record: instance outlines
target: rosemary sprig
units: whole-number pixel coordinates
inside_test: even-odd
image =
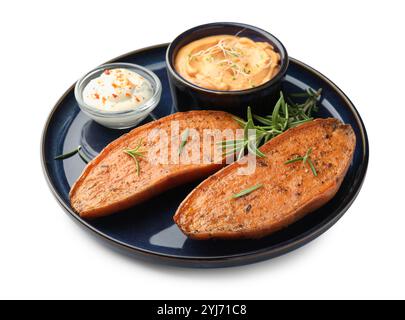
[[[139,150],[142,145],[142,138],[134,149],[126,149],[122,151],[127,154],[133,158],[135,162],[136,166],[137,175],[139,176],[140,172],[140,166],[138,157],[144,157],[143,153],[145,152]]]
[[[59,155],[54,158],[56,160],[62,160],[67,159],[77,154],[79,154],[80,157],[86,164],[90,162],[90,158],[89,160],[86,155],[83,153],[81,145],[80,144],[77,148],[69,152]]]
[[[237,154],[237,160],[240,160],[244,155],[246,149],[251,153],[259,157],[266,157],[258,148],[258,135],[260,138],[260,128],[254,125],[253,115],[249,106],[247,112],[247,120],[246,122],[239,118],[235,117],[234,118],[240,125],[244,127],[244,132],[243,139],[231,140],[219,142],[222,146],[223,152],[223,157],[231,154]],[[254,134],[251,133],[254,132]]]
[[[246,151],[259,157],[266,157],[258,148],[276,136],[291,128],[312,120],[313,120],[312,113],[317,110],[317,103],[321,94],[322,89],[315,91],[307,88],[306,92],[295,95],[286,96],[280,91],[280,97],[275,106],[271,115],[263,116],[253,115],[250,106],[247,110],[247,121],[234,117],[234,118],[244,129],[244,139],[222,142],[222,149],[227,152],[223,155],[237,154],[237,160],[243,157]],[[302,103],[295,102],[292,97],[302,98],[306,96],[306,100]],[[248,135],[249,130],[255,130],[255,135]],[[255,124],[255,120],[260,124]]]
[[[183,133],[181,137],[181,143],[179,149],[179,154],[180,156],[187,142],[189,134],[189,129],[187,128]]]
[[[312,148],[309,148],[305,155],[304,156],[300,156],[293,159],[289,160],[285,162],[286,165],[297,162],[302,161],[304,165],[307,163],[308,163],[314,176],[317,176],[317,172],[310,156],[312,152]]]
[[[246,189],[236,194],[233,194],[232,197],[234,199],[236,199],[244,196],[251,193],[252,192],[262,187],[264,185],[260,184],[259,184],[252,187]]]

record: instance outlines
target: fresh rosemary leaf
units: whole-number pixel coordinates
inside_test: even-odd
[[[217,144],[221,144],[225,146],[230,145],[242,144],[246,141],[244,140],[241,139],[237,140],[228,140],[217,142]]]
[[[189,134],[189,129],[187,128],[183,133],[181,137],[181,143],[179,149],[179,155],[181,154],[183,150],[185,145],[186,145]]]
[[[242,120],[242,119],[237,117],[233,117],[233,119],[237,122],[243,127],[246,125],[246,122]]]
[[[237,160],[239,161],[244,155],[244,149],[245,145],[244,147],[234,151],[238,151],[238,153]]]
[[[232,198],[235,199],[242,197],[249,194],[254,191],[262,187],[263,185],[261,184],[259,184],[252,187],[246,189],[236,194],[233,194]]]
[[[263,124],[268,126],[272,126],[272,122],[271,117],[267,118],[268,117],[262,117],[257,115],[253,115],[254,119]]]
[[[142,140],[143,139],[139,140],[138,145],[133,149],[126,149],[122,151],[127,154],[133,158],[136,165],[136,168],[137,174],[139,177],[140,171],[140,166],[139,162],[138,157],[144,157],[143,153],[144,152],[139,150],[142,145]]]
[[[251,139],[250,140],[247,145],[248,149],[248,150],[251,154],[255,154],[257,156],[262,158],[267,156],[261,152],[256,146],[256,141]]]
[[[288,95],[291,97],[299,98],[308,97],[308,95],[307,90],[306,92],[300,93],[294,93]]]
[[[249,123],[249,121],[253,122],[252,111],[251,113],[251,108],[252,107],[248,106],[247,111],[247,119]]]
[[[278,122],[279,112],[282,102],[283,104],[284,98],[282,93],[280,93],[280,98],[276,104],[273,111],[272,116],[272,124],[273,128],[278,129]]]
[[[81,149],[80,150],[79,148],[78,153],[80,157],[86,164],[90,162],[90,158],[89,160],[86,155],[83,153]]]
[[[310,158],[307,160],[308,164],[309,164],[314,176],[317,176],[317,172],[313,163],[311,159]]]
[[[287,103],[285,103],[285,100],[283,104],[284,108],[285,119],[284,123],[283,130],[284,132],[287,128],[289,123],[289,109]]]
[[[247,109],[247,120],[248,120],[245,126],[244,131],[244,139],[247,140],[249,139],[249,130],[251,129],[255,129],[255,128],[252,115],[251,109],[249,106]]]
[[[304,157],[303,158],[303,163],[305,164],[309,158],[311,153],[312,153],[312,148],[309,148]]]
[[[285,162],[284,164],[287,164],[285,165],[301,161],[305,160],[304,159],[303,157],[298,157],[296,158],[295,158]]]
[[[300,156],[290,160],[286,161],[284,164],[288,165],[289,164],[302,161],[304,165],[307,163],[308,163],[314,176],[317,176],[317,172],[310,156],[312,152],[312,148],[309,148],[304,156]]]
[[[80,144],[77,148],[71,151],[61,155],[56,156],[54,159],[55,160],[62,160],[67,159],[73,156],[80,151],[81,147]]]
[[[270,135],[266,135],[264,138],[264,143],[266,143],[273,137]]]
[[[290,122],[289,126],[291,127],[291,128],[307,122],[313,120],[313,118],[307,118],[309,119],[305,119],[303,120]]]
[[[136,165],[136,170],[138,175],[139,175],[140,169],[139,161],[135,155],[129,151],[127,150],[123,151],[128,154],[128,155],[132,157]]]
[[[231,155],[234,155],[236,153],[236,149],[232,149],[232,150],[226,152],[224,151],[222,155],[224,157]],[[242,150],[243,152],[244,148],[244,147],[237,150]]]

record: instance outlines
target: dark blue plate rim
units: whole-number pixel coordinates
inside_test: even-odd
[[[296,237],[291,239],[287,242],[281,243],[271,248],[264,248],[257,250],[233,255],[201,257],[195,256],[181,256],[159,253],[134,246],[115,239],[101,232],[81,218],[68,206],[64,202],[55,187],[51,180],[46,163],[45,154],[45,141],[48,129],[54,114],[61,103],[74,87],[74,84],[66,91],[56,103],[49,115],[45,123],[41,139],[41,148],[40,153],[42,169],[47,183],[52,193],[58,202],[67,213],[88,230],[120,249],[124,249],[141,258],[151,261],[155,261],[179,266],[198,267],[216,267],[233,266],[252,263],[276,257],[294,250],[306,244],[321,235],[337,222],[341,218],[351,205],[356,198],[363,184],[367,171],[369,159],[369,144],[366,129],[359,113],[351,101],[338,86],[324,75],[306,64],[296,59],[290,57],[290,63],[294,63],[300,66],[329,85],[345,102],[354,116],[359,128],[363,146],[363,159],[359,169],[360,173],[353,192],[346,204],[339,213],[331,217],[319,225],[315,226]],[[169,43],[164,43],[135,50],[117,57],[105,63],[115,62],[132,55],[147,51],[164,47],[168,47]]]

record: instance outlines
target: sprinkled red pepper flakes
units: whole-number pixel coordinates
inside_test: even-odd
[[[110,70],[108,69],[107,69],[103,72],[107,75],[109,75],[110,74]]]
[[[102,103],[105,104],[106,100],[106,98],[104,97],[102,97]]]
[[[135,98],[137,102],[140,102],[141,101],[137,95]]]
[[[100,97],[98,93],[95,93],[94,95],[96,99],[99,99]]]
[[[129,93],[124,94],[127,96],[125,97],[131,97],[131,94]]]
[[[113,93],[112,96],[115,98],[119,97],[117,95]]]

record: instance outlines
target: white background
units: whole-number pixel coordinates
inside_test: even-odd
[[[0,179],[1,196],[0,245],[0,298],[213,298],[245,299],[322,298],[405,298],[405,237],[404,182],[405,146],[404,63],[405,51],[403,31],[405,27],[403,1],[236,1],[71,1],[0,1],[1,60],[0,75],[1,136]],[[39,156],[41,131],[49,112],[59,97],[84,72],[109,59],[138,48],[169,41],[182,31],[196,25],[216,21],[238,21],[262,27],[279,37],[288,49],[290,55],[307,63],[331,78],[352,100],[361,114],[368,130],[371,150],[369,170],[361,193],[346,215],[328,232],[303,248],[276,259],[243,267],[214,270],[191,270],[145,263],[115,253],[88,234],[64,213],[51,194],[43,177]]]

